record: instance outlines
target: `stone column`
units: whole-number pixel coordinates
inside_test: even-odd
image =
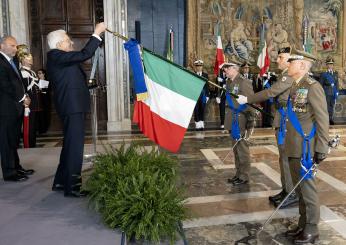
[[[342,64],[341,64],[343,71],[346,69],[346,33],[345,29],[346,23],[346,3],[344,0],[343,5],[343,11],[339,13],[343,15],[339,18],[343,20],[343,23],[340,22],[342,27],[343,27],[341,33],[341,39],[343,43],[342,48]]]
[[[0,4],[1,12],[0,22],[1,26],[0,27],[0,31],[1,35],[9,35],[14,36],[17,40],[18,44],[29,44],[29,28],[28,11],[27,0],[8,1],[10,0],[1,0]]]
[[[123,46],[124,41],[116,37],[109,33],[105,33],[106,70],[107,92],[107,106],[108,114],[107,131],[118,131],[129,130],[131,129],[130,110],[129,82],[128,58]],[[108,29],[126,36],[128,35],[127,26],[127,0],[104,0],[104,20],[107,25]]]

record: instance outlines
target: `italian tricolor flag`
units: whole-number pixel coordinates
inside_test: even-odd
[[[225,58],[222,46],[222,42],[220,34],[218,34],[217,39],[217,43],[216,58],[214,66],[214,73],[215,75],[219,75],[219,69],[220,65],[221,65],[225,62]]]
[[[262,26],[260,36],[260,43],[259,54],[257,62],[257,65],[260,69],[260,76],[263,76],[267,71],[270,65],[270,60],[269,58],[267,46],[265,38],[265,31],[264,24],[262,24]]]
[[[173,63],[145,49],[142,50],[143,70],[143,74],[149,97],[143,101],[136,100],[134,109],[133,122],[137,123],[141,131],[145,135],[165,149],[173,152],[177,152],[182,142],[187,129],[195,106],[205,82],[201,77],[195,75]],[[137,72],[142,73],[139,69],[132,67],[133,73]]]

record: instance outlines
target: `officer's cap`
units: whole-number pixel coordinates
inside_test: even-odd
[[[219,68],[222,69],[227,68],[233,66],[235,66],[240,67],[242,64],[240,62],[233,60],[226,62],[220,65]]]
[[[296,50],[292,50],[292,52],[288,60],[288,62],[290,62],[296,60],[306,60],[311,62],[315,62],[316,61],[316,57],[311,54],[304,51],[298,50],[294,49]]]
[[[330,56],[329,55],[326,59],[326,64],[334,64],[334,59]]]
[[[202,60],[198,59],[199,60],[194,61],[194,65],[197,66],[203,66],[204,62]]]

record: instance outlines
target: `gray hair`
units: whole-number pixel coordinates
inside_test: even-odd
[[[59,42],[63,41],[64,37],[65,37],[66,31],[64,30],[56,30],[49,33],[48,32],[47,39],[48,45],[50,49],[56,49]]]
[[[5,36],[0,37],[0,44],[2,44],[8,39],[16,39],[12,36],[7,35]]]

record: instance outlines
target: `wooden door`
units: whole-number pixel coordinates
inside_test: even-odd
[[[103,20],[103,0],[28,0],[30,29],[30,46],[34,59],[34,69],[37,70],[41,68],[45,68],[47,51],[49,50],[46,40],[47,34],[54,30],[61,29],[65,30],[74,42],[75,50],[80,50],[86,43],[93,32],[95,24]],[[98,91],[98,115],[99,129],[106,129],[107,115],[107,98],[106,93],[102,91]],[[62,128],[54,108],[54,103],[52,103],[51,110],[51,117],[49,131],[60,131]],[[97,75],[98,81],[105,83],[105,75],[104,48],[102,48]],[[89,75],[92,63],[90,59],[82,65],[88,76]],[[90,115],[87,116],[87,130],[90,130]]]

